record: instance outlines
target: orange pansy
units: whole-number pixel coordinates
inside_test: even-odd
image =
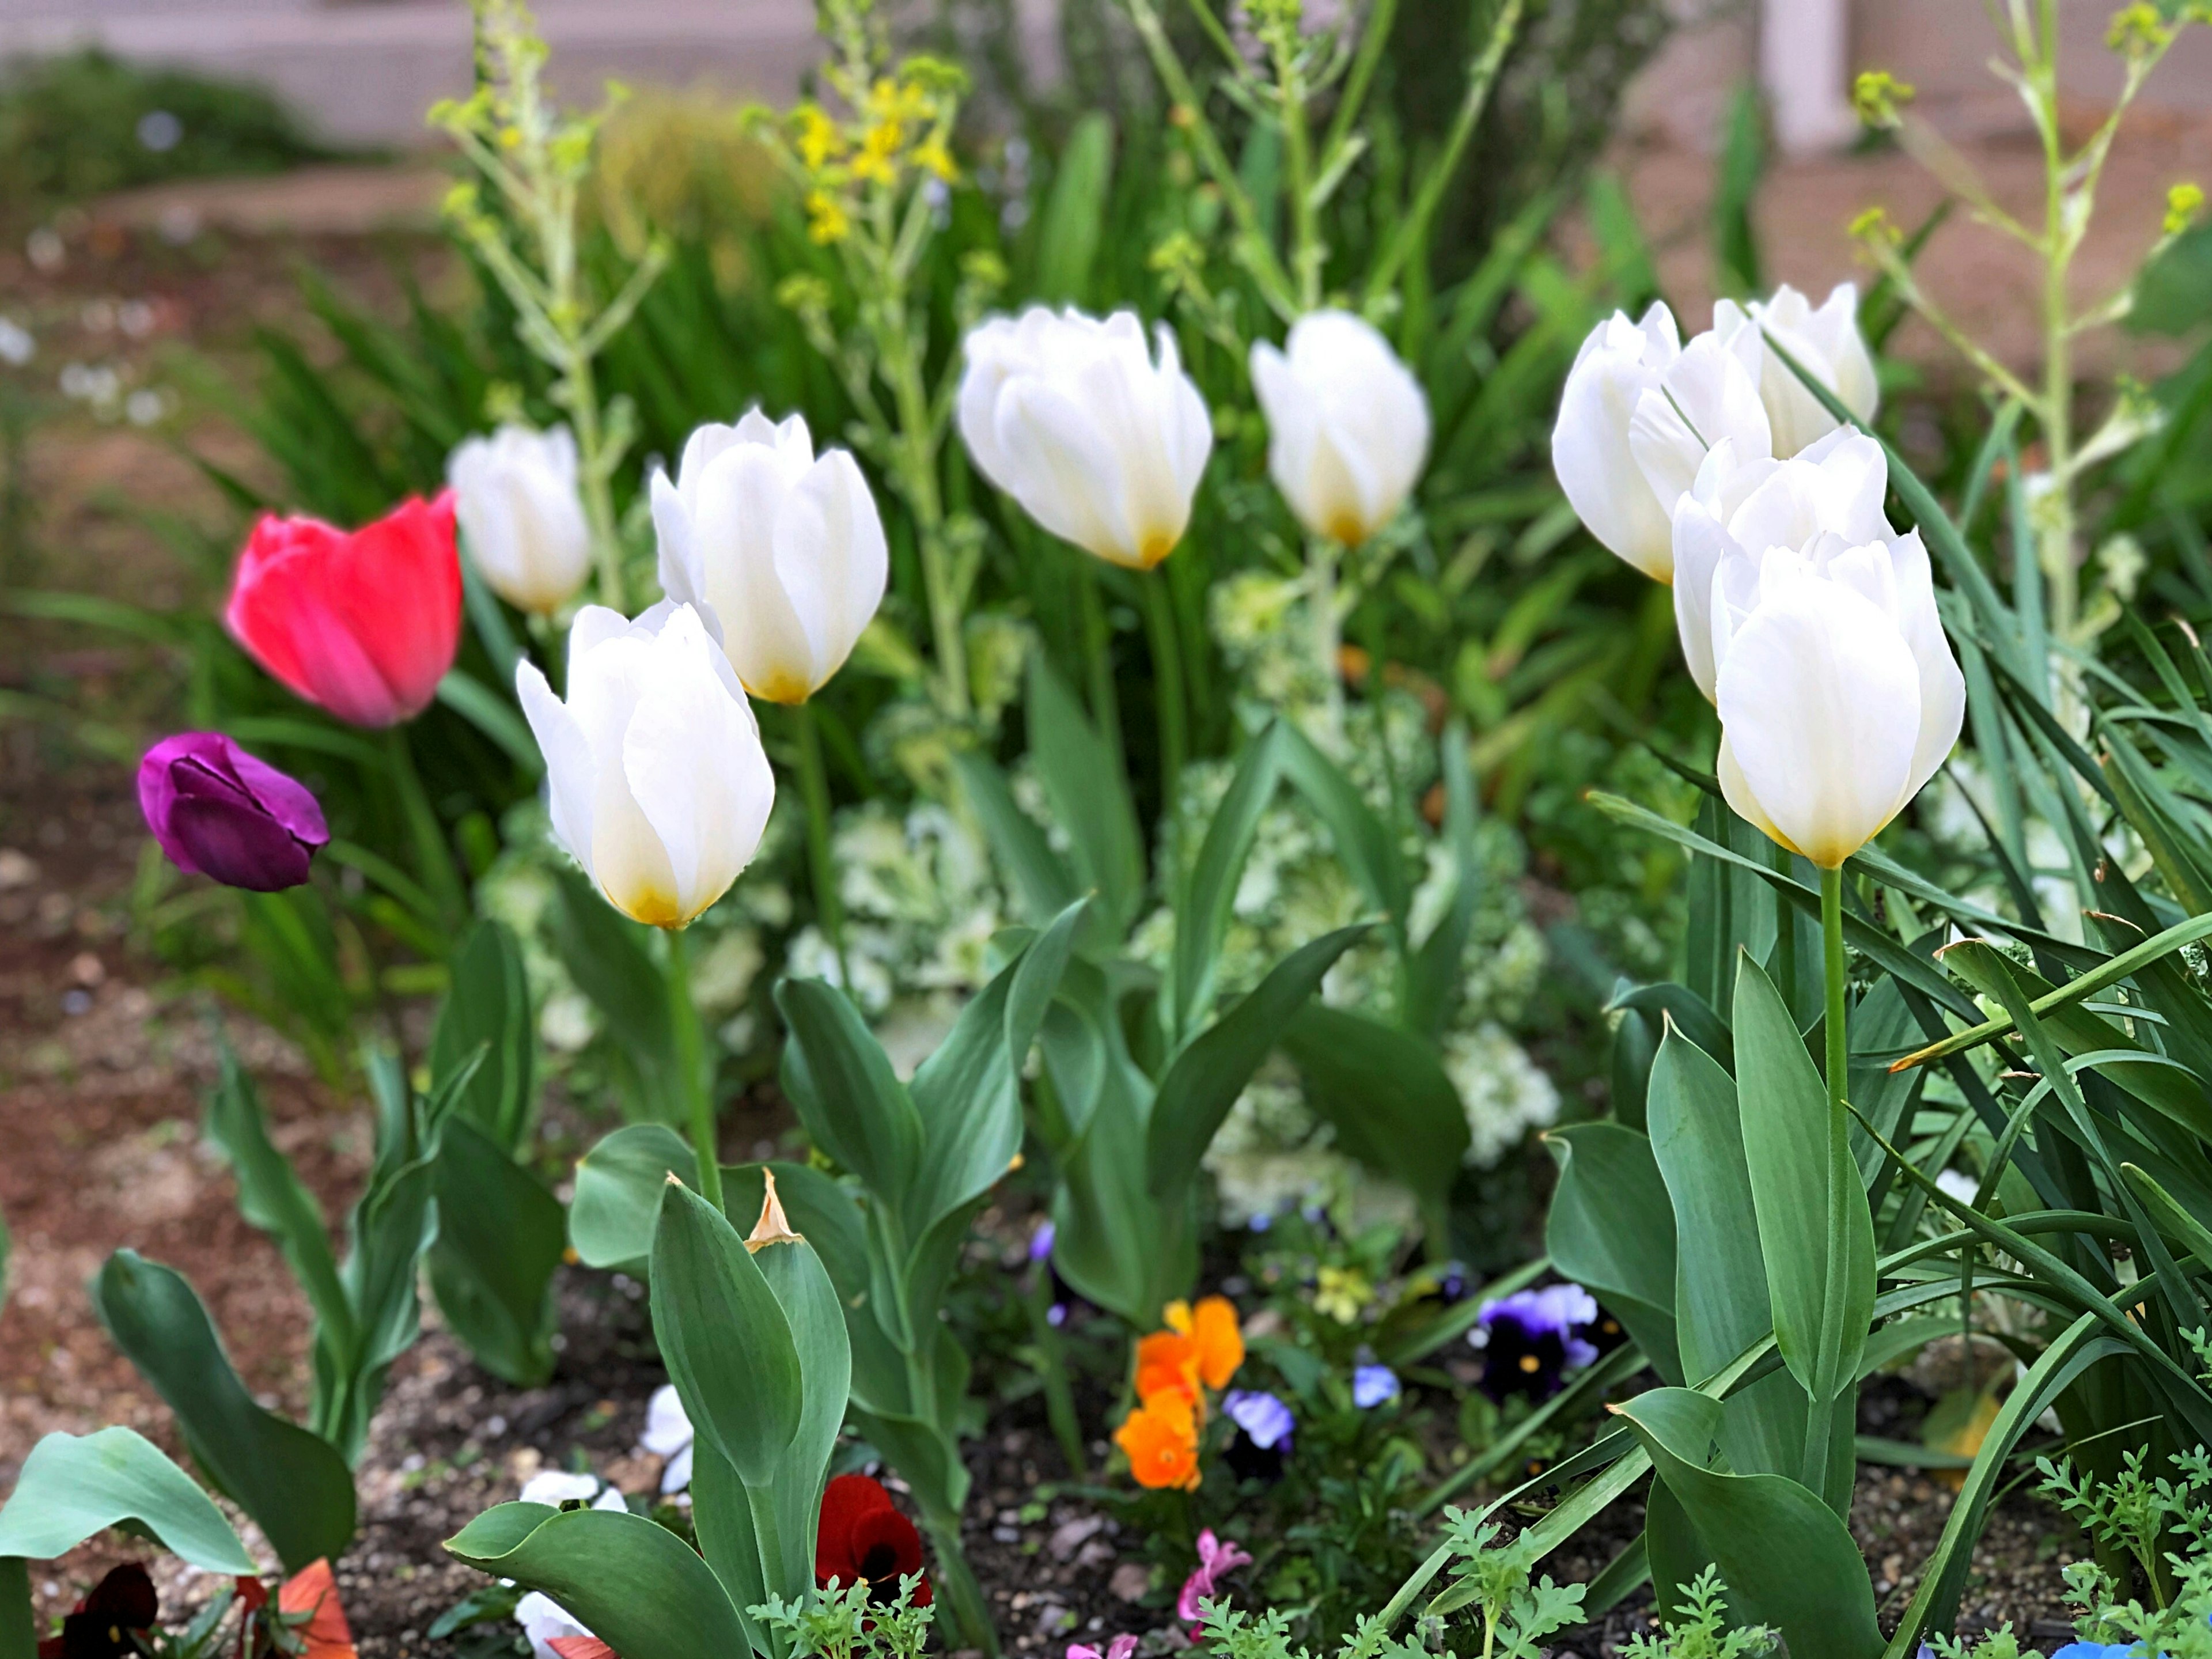
[[[1176,1395],[1195,1405],[1199,1399],[1201,1357],[1198,1344],[1190,1336],[1174,1331],[1161,1331],[1139,1339],[1137,1347],[1136,1390],[1140,1401],[1149,1401],[1160,1395]]]
[[[1176,1392],[1165,1392],[1154,1396],[1127,1417],[1115,1433],[1115,1443],[1129,1458],[1133,1478],[1142,1487],[1194,1490],[1200,1482],[1197,1455],[1197,1423],[1192,1403]]]
[[[1236,1310],[1229,1299],[1218,1295],[1202,1298],[1194,1308],[1179,1300],[1168,1305],[1164,1316],[1170,1328],[1190,1340],[1196,1356],[1199,1373],[1206,1387],[1218,1390],[1224,1387],[1244,1362],[1245,1348]]]
[[[327,1559],[319,1559],[283,1583],[277,1597],[278,1607],[284,1614],[310,1614],[306,1622],[294,1628],[304,1640],[306,1659],[355,1659],[356,1650]]]

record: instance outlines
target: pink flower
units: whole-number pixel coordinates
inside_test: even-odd
[[[1139,1638],[1123,1633],[1112,1638],[1103,1653],[1097,1646],[1082,1644],[1070,1644],[1066,1650],[1065,1659],[1132,1659],[1139,1644]]]
[[[1212,1528],[1201,1530],[1197,1540],[1200,1564],[1185,1583],[1179,1595],[1176,1608],[1178,1618],[1194,1625],[1203,1620],[1205,1602],[1215,1596],[1218,1579],[1254,1559],[1236,1541],[1218,1540]]]

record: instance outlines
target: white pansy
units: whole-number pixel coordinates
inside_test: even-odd
[[[522,1597],[514,1608],[514,1616],[530,1642],[534,1659],[561,1659],[551,1642],[562,1638],[592,1638],[594,1634],[548,1595],[534,1590]]]
[[[1760,556],[1770,547],[1803,548],[1823,532],[1834,532],[1853,546],[1893,538],[1882,507],[1887,487],[1886,459],[1879,443],[1858,432],[1838,428],[1791,459],[1738,462],[1731,440],[1716,446],[1674,515],[1674,604],[1684,658],[1695,682],[1709,701],[1715,699],[1717,666],[1713,653],[1712,608],[1715,575],[1724,557]]]
[[[519,424],[507,424],[489,438],[471,437],[456,448],[447,462],[447,477],[455,492],[456,517],[470,560],[495,592],[523,611],[550,615],[577,592],[590,568],[591,535],[578,489],[578,454],[573,436],[565,426],[541,433]]]
[[[642,1449],[665,1458],[660,1488],[665,1495],[687,1489],[691,1478],[695,1431],[674,1385],[662,1385],[650,1398],[647,1426],[640,1440]]]
[[[662,603],[633,623],[603,607],[586,606],[571,626],[567,700],[556,697],[539,669],[526,660],[517,671],[519,700],[547,761],[553,834],[617,908],[636,920],[670,928],[687,923],[721,896],[755,854],[774,801],[775,782],[751,710],[734,673],[693,607]]]
[[[794,415],[778,425],[755,409],[732,425],[702,424],[688,437],[674,481],[657,470],[649,486],[662,586],[670,600],[698,607],[717,629],[738,679],[753,696],[786,704],[804,702],[840,669],[883,599],[888,576],[887,545],[877,506],[854,457],[841,448],[816,453],[804,416]]]
[[[596,1475],[552,1469],[541,1471],[525,1482],[519,1496],[520,1502],[545,1504],[556,1508],[572,1501],[586,1501],[594,1510],[623,1510],[626,1508],[622,1494],[611,1486],[605,1486]]]
[[[1854,544],[1835,531],[1823,531],[1802,547],[1733,548],[1723,555],[1712,577],[1711,628],[1717,705],[1723,729],[1717,769],[1730,806],[1778,842],[1826,868],[1837,867],[1887,824],[1935,773],[1957,739],[1965,713],[1965,682],[1936,616],[1929,560],[1917,532]]]
[[[1206,410],[1196,386],[1181,368],[1173,334],[1164,324],[1157,331],[1157,360],[1147,350],[1143,326],[1133,312],[1121,311],[1101,321],[1077,311],[1033,307],[1016,319],[991,319],[968,334],[958,404],[959,426],[969,453],[982,473],[1049,532],[1112,563],[1139,569],[1155,567],[1172,551],[1183,533],[1213,440]]]
[[[1858,327],[1856,285],[1848,282],[1838,285],[1817,309],[1804,295],[1786,283],[1765,301],[1717,301],[1714,314],[1714,332],[1724,340],[1749,342],[1757,366],[1759,390],[1771,429],[1773,454],[1784,459],[1797,453],[1839,426],[1778,353],[1766,348],[1767,336],[1812,376],[1824,384],[1861,422],[1871,421],[1879,404],[1875,364]]]
[[[1674,316],[1663,303],[1655,303],[1638,323],[1617,312],[1587,337],[1568,377],[1552,441],[1554,468],[1567,498],[1592,534],[1618,556],[1659,581],[1673,580],[1672,516],[1675,502],[1692,487],[1711,448],[1728,440],[1741,462],[1766,458],[1771,454],[1771,435],[1758,385],[1759,356],[1755,335],[1726,343],[1710,332],[1681,347]]]
[[[1263,340],[1251,347],[1250,370],[1255,391],[1270,427],[1269,469],[1277,487],[1306,529],[1353,547],[1363,543],[1393,516],[1413,485],[1425,461],[1431,434],[1430,413],[1422,389],[1377,329],[1349,312],[1325,310],[1304,316],[1291,328],[1284,350]]]

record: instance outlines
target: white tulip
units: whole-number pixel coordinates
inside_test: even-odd
[[[751,710],[732,670],[693,607],[663,602],[631,623],[605,607],[585,606],[571,626],[566,702],[556,697],[541,672],[526,659],[517,670],[518,696],[547,763],[553,833],[616,907],[635,920],[669,928],[684,926],[725,893],[756,853],[773,804],[775,785]]]
[[[578,489],[578,456],[574,437],[565,426],[540,433],[519,424],[507,424],[489,438],[471,437],[456,448],[447,462],[447,478],[454,490],[456,515],[469,556],[493,591],[523,611],[550,615],[577,592],[590,568],[591,533]]]
[[[687,439],[674,483],[657,470],[649,488],[663,590],[671,600],[697,608],[720,640],[739,680],[751,695],[786,705],[805,702],[840,669],[882,601],[889,575],[886,540],[876,505],[854,457],[843,449],[825,450],[817,459],[804,416],[794,415],[778,425],[755,409],[733,425],[702,424]]]
[[[1674,580],[1671,519],[1676,503],[1690,489],[1712,448],[1729,440],[1740,462],[1766,459],[1772,453],[1767,415],[1758,392],[1759,343],[1755,331],[1725,341],[1709,332],[1681,348],[1674,317],[1663,303],[1655,303],[1638,323],[1617,312],[1587,337],[1568,378],[1552,441],[1555,471],[1570,502],[1594,536],[1618,556],[1662,583]]]
[[[620,1511],[627,1507],[621,1492],[611,1486],[604,1486],[595,1475],[556,1469],[542,1470],[524,1483],[517,1501],[558,1508],[568,1501],[586,1501],[593,1510]]]
[[[1882,508],[1887,486],[1886,460],[1880,443],[1856,431],[1839,428],[1788,461],[1737,462],[1731,441],[1724,440],[1710,453],[1691,489],[1675,507],[1673,528],[1675,611],[1685,661],[1708,701],[1715,699],[1717,667],[1713,653],[1714,575],[1725,557],[1755,560],[1769,548],[1803,548],[1826,532],[1855,546],[1895,538]]]
[[[665,1460],[661,1481],[661,1492],[670,1495],[690,1486],[694,1460],[695,1431],[674,1385],[664,1384],[650,1397],[647,1427],[641,1437],[641,1449],[660,1455]]]
[[[1717,700],[1723,730],[1717,770],[1729,805],[1782,845],[1826,868],[1835,868],[1881,830],[1931,777],[1957,740],[1965,712],[1965,681],[1937,618],[1928,557],[1917,532],[1852,544],[1843,534],[1824,530],[1802,548],[1772,546],[1753,554],[1739,546],[1724,552],[1712,576],[1711,622]]]
[[[1306,530],[1353,547],[1364,543],[1394,515],[1419,477],[1426,458],[1431,434],[1430,414],[1423,390],[1379,331],[1358,316],[1328,309],[1303,316],[1289,331],[1286,353],[1267,342],[1255,343],[1249,356],[1255,392],[1269,423],[1269,473]]]
[[[593,1633],[544,1593],[533,1591],[519,1600],[513,1615],[530,1642],[534,1659],[560,1659],[557,1650],[550,1644],[556,1639],[566,1638],[592,1638]]]
[[[1017,319],[993,318],[968,334],[957,412],[963,437],[980,471],[1048,531],[1112,563],[1143,570],[1158,565],[1182,538],[1213,440],[1207,413],[1195,384],[1182,370],[1173,334],[1164,324],[1157,331],[1158,362],[1147,353],[1142,325],[1133,313],[1120,311],[1102,321],[1070,308],[1060,313],[1035,306]]]
[[[1856,284],[1838,284],[1817,310],[1796,288],[1784,284],[1771,299],[1742,306],[1724,299],[1715,305],[1714,331],[1724,340],[1747,339],[1753,346],[1760,394],[1771,428],[1773,454],[1791,457],[1839,426],[1778,353],[1767,349],[1763,336],[1770,336],[1813,377],[1821,381],[1862,423],[1871,420],[1878,407],[1879,394],[1873,360],[1857,326]]]

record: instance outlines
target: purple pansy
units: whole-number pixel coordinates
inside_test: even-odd
[[[1398,1397],[1401,1389],[1399,1380],[1392,1369],[1379,1364],[1365,1364],[1357,1366],[1353,1373],[1352,1396],[1355,1406],[1363,1410],[1374,1407]]]
[[[1496,1401],[1515,1394],[1540,1400],[1559,1390],[1565,1370],[1587,1367],[1599,1357],[1599,1350],[1583,1334],[1597,1323],[1601,1315],[1594,1298],[1579,1285],[1563,1283],[1535,1290],[1524,1290],[1483,1304],[1468,1340],[1485,1353],[1482,1389]]]

